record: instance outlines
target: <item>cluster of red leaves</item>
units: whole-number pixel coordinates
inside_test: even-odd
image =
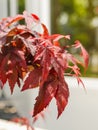
[[[62,48],[61,49],[60,44],[59,42],[61,38],[68,39],[69,41],[70,37],[69,35],[64,36],[64,35],[57,34],[49,35],[48,31],[46,27],[35,14],[28,14],[25,10],[22,15],[18,15],[15,17],[9,17],[5,18],[0,21],[0,73],[1,87],[2,89],[7,80],[12,94],[16,84],[20,87],[21,86],[23,91],[25,90],[34,88],[39,87],[39,93],[36,99],[36,103],[35,103],[33,116],[35,116],[39,113],[45,108],[49,105],[50,102],[54,97],[56,100],[58,112],[58,117],[60,116],[68,102],[69,92],[68,86],[64,78],[64,74],[69,68],[73,74],[69,73],[69,75],[74,76],[77,78],[78,82],[82,82],[80,78],[79,77],[81,74],[78,65],[79,64],[83,65],[80,61],[73,56],[67,49],[71,46],[68,47],[65,42],[66,49]],[[74,48],[80,48],[84,61],[84,67],[88,67],[88,54],[79,41],[76,41],[74,45],[70,45]],[[40,25],[44,32],[40,33],[39,32],[34,30],[35,26],[37,26]],[[21,24],[17,23],[21,20],[24,20],[25,24]],[[22,87],[21,84],[21,80],[25,81]]]

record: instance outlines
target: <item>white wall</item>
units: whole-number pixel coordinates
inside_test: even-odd
[[[0,0],[0,19],[8,16],[8,0]],[[9,0],[10,6],[9,4],[10,9],[9,10],[10,16],[15,16],[17,13],[17,8],[18,10],[17,5],[18,7],[17,3],[18,5],[17,0]]]
[[[0,19],[7,16],[7,0],[0,0]]]
[[[50,32],[51,32],[50,29],[51,28],[50,21],[50,0],[25,0],[26,10],[31,13],[34,13],[39,16],[41,20],[47,27],[49,31]]]
[[[10,0],[10,16],[15,16],[16,15],[18,11],[17,12],[18,8],[18,5],[17,0]]]

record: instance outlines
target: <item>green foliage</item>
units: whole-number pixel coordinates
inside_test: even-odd
[[[82,1],[76,0],[70,0],[72,1],[66,0],[58,0],[58,2],[55,0],[52,2],[55,3],[56,3],[56,8],[52,8],[54,9],[54,13],[52,10],[52,12],[55,17],[53,18],[52,16],[52,26],[53,24],[52,29],[53,27],[52,32],[55,33],[56,32],[60,33],[71,34],[73,38],[72,37],[72,42],[77,39],[79,39],[84,45],[88,50],[89,51],[91,51],[95,45],[95,44],[92,45],[93,42],[94,44],[94,40],[95,38],[94,34],[94,30],[92,26],[91,27],[91,22],[95,15],[93,9],[94,11],[94,7],[93,4],[91,0],[80,0]],[[66,16],[62,16],[64,13],[67,14],[67,21],[66,20],[64,24],[63,18],[62,20],[61,17],[66,17]],[[59,10],[57,9],[58,7],[59,9]]]
[[[18,0],[18,13],[20,14],[24,11],[25,7],[25,0]]]

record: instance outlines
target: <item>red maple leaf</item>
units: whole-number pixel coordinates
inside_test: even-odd
[[[40,83],[41,74],[42,72],[41,68],[35,68],[37,69],[33,69],[28,75],[25,81],[24,82],[24,86],[23,84],[22,91],[23,91],[27,89],[30,89],[38,87]]]
[[[68,86],[66,82],[63,80],[64,81],[59,81],[57,91],[55,96],[58,110],[58,119],[60,115],[61,115],[65,108],[68,102],[69,92]]]
[[[33,116],[35,116],[45,109],[55,95],[57,88],[57,80],[54,79],[53,75],[49,75],[48,80],[44,83],[42,87],[40,87],[39,92],[39,94],[36,99],[36,103],[35,103]]]
[[[81,50],[81,55],[82,55],[84,59],[84,63],[86,68],[88,67],[89,60],[89,56],[87,52],[80,42],[81,41],[76,40],[78,41],[75,41],[75,46],[74,44],[75,48],[80,48]]]

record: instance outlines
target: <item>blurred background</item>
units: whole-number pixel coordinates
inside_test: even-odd
[[[55,101],[53,101],[51,105],[47,115],[44,121],[42,119],[38,121],[35,125],[49,130],[53,130],[54,128],[57,130],[98,130],[98,0],[0,0],[0,19],[7,16],[14,16],[17,14],[21,13],[25,10],[29,11],[28,12],[37,14],[40,18],[43,23],[48,27],[49,31],[51,34],[56,33],[66,34],[70,34],[71,36],[70,44],[73,44],[76,39],[80,40],[81,42],[87,50],[90,56],[90,60],[88,69],[86,73],[87,74],[81,74],[84,76],[83,79],[86,89],[87,92],[85,92],[82,86],[78,87],[78,84],[77,84],[75,79],[69,78],[67,77],[66,79],[68,82],[70,90],[70,94],[69,103],[67,107],[64,112],[60,118],[60,119],[56,120],[56,116],[57,112],[55,107]],[[32,118],[30,112],[32,111],[33,105],[33,101],[36,94],[36,93],[32,92],[31,90],[23,93],[16,89],[14,94],[10,95],[6,84],[5,92],[4,90],[6,96],[11,100],[16,107],[19,112],[22,116],[25,116],[32,120]]]

